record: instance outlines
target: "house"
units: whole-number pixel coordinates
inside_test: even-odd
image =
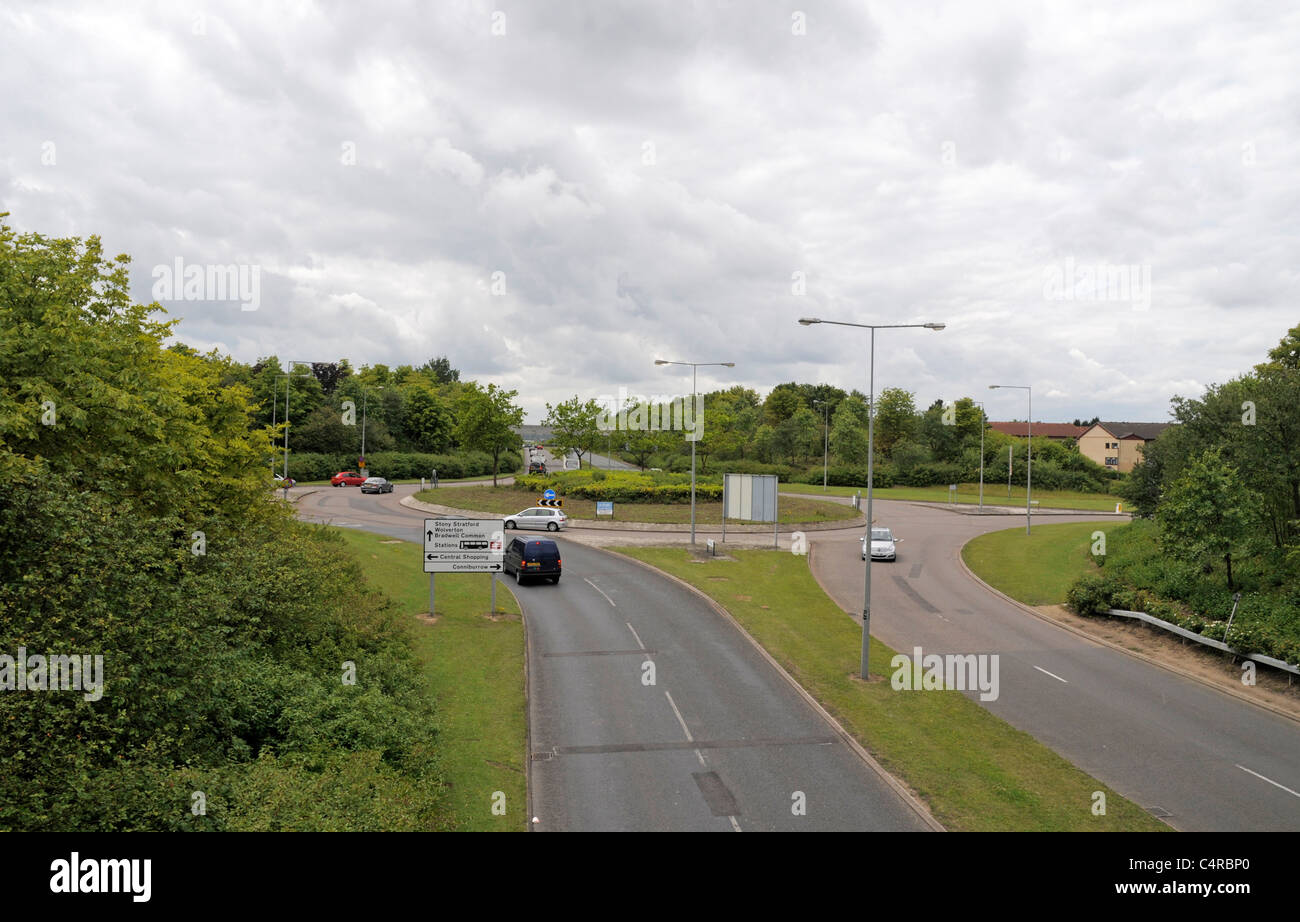
[[[1144,445],[1156,438],[1171,424],[1165,423],[1118,422],[1103,421],[1088,428],[1077,440],[1080,452],[1094,461],[1110,469],[1123,473],[1131,471],[1141,459]]]
[[[1035,437],[1042,437],[1061,442],[1076,442],[1087,431],[1088,427],[1062,423],[1033,422],[1031,434]],[[1013,437],[1026,438],[1030,427],[1026,422],[1021,421],[1001,422],[991,421],[987,424],[991,429]]]

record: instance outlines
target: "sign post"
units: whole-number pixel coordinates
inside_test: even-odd
[[[492,606],[495,611],[495,574],[503,569],[504,525],[501,519],[444,519],[425,519],[423,556],[423,570],[430,574],[430,617],[435,613],[435,575],[439,572],[469,573],[484,572],[492,574]]]

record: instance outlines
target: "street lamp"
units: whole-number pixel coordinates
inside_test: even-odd
[[[682,362],[656,359],[654,365],[690,365],[693,370],[693,381],[692,404],[693,421],[696,425],[698,430],[698,420],[694,417],[698,410],[698,403],[696,399],[696,372],[698,367],[717,366],[735,368],[735,362],[699,363]],[[695,545],[696,519],[696,438],[691,438],[692,456],[691,479],[691,544]],[[723,514],[725,518],[725,508]]]
[[[823,323],[871,329],[869,373],[869,428],[867,503],[867,532],[866,539],[867,559],[865,569],[864,599],[862,616],[863,624],[861,651],[861,677],[865,682],[868,678],[869,652],[869,630],[871,603],[871,565],[870,544],[872,523],[874,434],[874,348],[875,330],[880,329],[903,328],[924,328],[936,331],[944,330],[946,323],[936,323],[874,325],[824,320],[816,318],[799,318],[799,324],[806,326]]]
[[[989,389],[1025,389],[1028,393],[1027,453],[1027,485],[1026,508],[1026,535],[1031,534],[1031,501],[1032,479],[1032,386],[1006,385],[989,385]]]
[[[302,377],[313,377],[313,374],[302,374],[294,373],[292,369],[296,365],[313,365],[314,363],[306,361],[291,360],[287,363],[291,371],[283,375],[286,379],[286,404],[284,446],[284,478],[288,480],[288,462],[289,412],[289,398],[291,382],[291,378],[295,376]]]
[[[827,479],[828,462],[829,406],[829,401],[814,399],[813,404],[820,404],[823,411],[824,419],[824,459],[823,482],[823,493],[827,492],[828,477]]]
[[[986,423],[986,416],[983,402],[972,401],[973,404],[981,408],[981,428],[980,432],[981,436],[980,464],[979,487],[979,508],[982,515],[983,503],[984,461],[984,443]]]
[[[288,438],[289,416],[289,391],[290,383],[288,379],[294,376],[307,377],[311,375],[286,373],[277,375],[274,379],[275,383],[276,403],[278,404],[278,382],[281,378],[286,379],[286,405],[284,447],[284,479],[288,480]],[[275,424],[275,411],[273,407],[273,429]]]
[[[365,439],[367,415],[368,392],[370,388],[363,385],[363,427],[361,449],[361,458],[364,459],[366,454],[365,449]],[[382,386],[374,386],[373,389],[380,390],[385,388]]]

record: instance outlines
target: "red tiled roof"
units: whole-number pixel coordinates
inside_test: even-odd
[[[1032,434],[1036,437],[1043,437],[1076,440],[1091,427],[1062,423],[1054,423],[1034,422],[1032,426]],[[989,427],[999,432],[1015,437],[1025,438],[1030,425],[1023,421],[1004,422],[990,421]]]

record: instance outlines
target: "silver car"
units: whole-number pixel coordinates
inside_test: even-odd
[[[870,555],[873,560],[883,560],[893,562],[897,559],[896,544],[903,539],[896,539],[890,528],[877,526],[871,528],[870,547]],[[862,546],[862,560],[866,561],[868,554],[867,539],[865,535],[861,540]]]
[[[368,477],[361,485],[359,490],[363,493],[375,493],[380,494],[393,492],[393,483],[381,477]]]
[[[515,528],[521,528],[544,529],[550,531],[557,531],[567,526],[567,517],[563,511],[557,508],[534,507],[504,518],[504,527],[508,529]]]

